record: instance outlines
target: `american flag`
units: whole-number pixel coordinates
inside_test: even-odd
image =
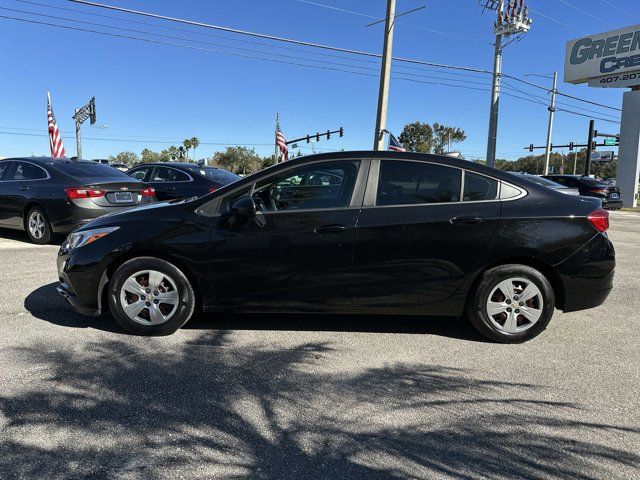
[[[66,155],[62,140],[52,109],[50,95],[48,92],[47,97],[47,107],[48,129],[49,134],[51,157],[64,157]]]
[[[404,152],[407,150],[401,145],[393,134],[389,132],[389,144],[388,149],[393,151]]]
[[[288,149],[284,135],[280,129],[280,125],[277,125],[276,132],[276,144],[280,151],[280,157],[279,162],[284,162],[288,160]]]

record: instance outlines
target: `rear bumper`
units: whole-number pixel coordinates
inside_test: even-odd
[[[69,233],[80,226],[105,215],[112,213],[117,213],[134,208],[139,205],[115,206],[103,206],[97,205],[88,199],[82,199],[81,203],[76,203],[76,201],[68,201],[68,207],[63,216],[59,214],[57,219],[52,219],[52,229],[54,233]],[[144,197],[142,205],[155,202],[148,197]]]
[[[593,308],[604,303],[613,287],[613,280],[615,268],[615,251],[613,245],[605,234],[598,234],[578,251],[556,267],[564,286],[564,298],[560,307],[563,311],[568,312]]]
[[[618,209],[623,207],[623,203],[622,199],[617,199],[613,200],[603,200],[603,208],[608,209]]]

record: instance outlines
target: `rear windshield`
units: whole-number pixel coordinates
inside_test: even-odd
[[[210,167],[193,168],[191,171],[196,172],[210,179],[217,183],[225,185],[232,183],[242,178],[232,173],[222,169]]]
[[[115,178],[122,177],[130,180],[130,177],[124,173],[108,165],[90,162],[70,162],[68,163],[56,162],[51,165],[59,171],[74,178]]]

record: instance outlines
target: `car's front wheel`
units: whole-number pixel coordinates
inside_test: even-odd
[[[109,307],[116,321],[128,332],[141,335],[167,335],[173,333],[189,320],[195,310],[195,298],[193,288],[186,276],[174,265],[164,260],[152,257],[139,257],[126,262],[117,269],[109,285]]]
[[[511,264],[495,267],[484,272],[474,292],[471,292],[466,311],[470,321],[480,333],[491,340],[503,343],[520,343],[535,337],[547,327],[553,315],[555,303],[554,292],[550,283],[540,271],[526,265]]]

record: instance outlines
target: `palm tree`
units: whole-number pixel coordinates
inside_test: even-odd
[[[193,156],[194,162],[196,159],[196,149],[199,147],[200,143],[199,139],[196,137],[192,137],[190,140],[191,146],[194,150],[194,158]]]

